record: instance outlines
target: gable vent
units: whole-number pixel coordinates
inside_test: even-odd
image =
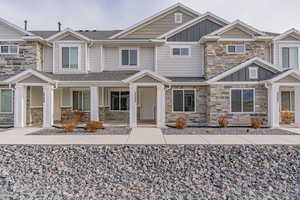
[[[174,16],[175,24],[181,24],[182,22],[182,18],[183,14],[178,12],[179,13],[175,13]]]

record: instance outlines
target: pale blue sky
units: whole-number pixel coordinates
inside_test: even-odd
[[[24,18],[28,20],[30,30],[53,30],[57,29],[57,22],[61,21],[64,28],[69,27],[75,29],[123,29],[138,22],[139,21],[154,14],[159,11],[168,7],[178,2],[180,2],[202,13],[210,11],[219,16],[224,18],[229,21],[233,21],[239,19],[257,28],[265,31],[282,32],[293,27],[300,30],[300,1],[298,0],[211,0],[114,0],[0,0],[0,17],[4,18],[18,25],[23,27]]]

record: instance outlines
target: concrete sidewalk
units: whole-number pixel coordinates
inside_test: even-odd
[[[239,144],[237,145],[246,144],[273,144],[296,145],[300,145],[300,135],[163,135],[160,129],[156,128],[136,128],[132,130],[131,134],[127,135],[59,135],[55,136],[51,135],[44,136],[34,135],[26,135],[29,133],[38,131],[41,128],[26,128],[18,129],[14,128],[6,131],[0,132],[0,144]],[[300,130],[295,130],[287,129],[300,134]]]

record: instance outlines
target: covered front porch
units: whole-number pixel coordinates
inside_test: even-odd
[[[139,126],[145,126],[164,127],[165,111],[164,105],[166,80],[151,72],[140,72],[121,81],[117,82],[112,82],[70,81],[57,81],[33,70],[29,70],[22,73],[11,79],[9,83],[15,92],[14,99],[15,104],[14,121],[14,127],[21,128],[28,126],[39,126],[44,128],[48,128],[61,125],[66,120],[74,119],[74,111],[79,111],[85,114],[80,118],[81,126],[90,121],[99,121],[103,122],[105,126],[128,126],[132,128]]]
[[[286,127],[300,127],[300,76],[299,72],[293,70],[289,70],[277,76],[266,83],[268,90],[268,116],[269,126],[273,128]]]

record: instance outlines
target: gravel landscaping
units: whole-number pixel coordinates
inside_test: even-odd
[[[127,146],[123,145],[32,145],[0,145],[0,199],[117,199],[237,199],[245,199],[249,200],[260,199],[285,199],[294,200],[299,199],[300,180],[299,176],[300,162],[300,146],[262,145],[157,145],[152,146],[138,145]]]
[[[162,130],[163,134],[168,135],[299,135],[299,134],[292,132],[280,129],[276,129],[262,128],[258,129],[246,128],[187,128],[183,129],[169,128],[163,128]]]
[[[73,132],[65,132],[61,129],[54,128],[48,129],[43,129],[26,135],[127,135],[130,133],[131,129],[132,128],[124,127],[108,127],[104,129],[98,129],[97,132],[93,133],[87,132],[83,129],[77,129]]]

